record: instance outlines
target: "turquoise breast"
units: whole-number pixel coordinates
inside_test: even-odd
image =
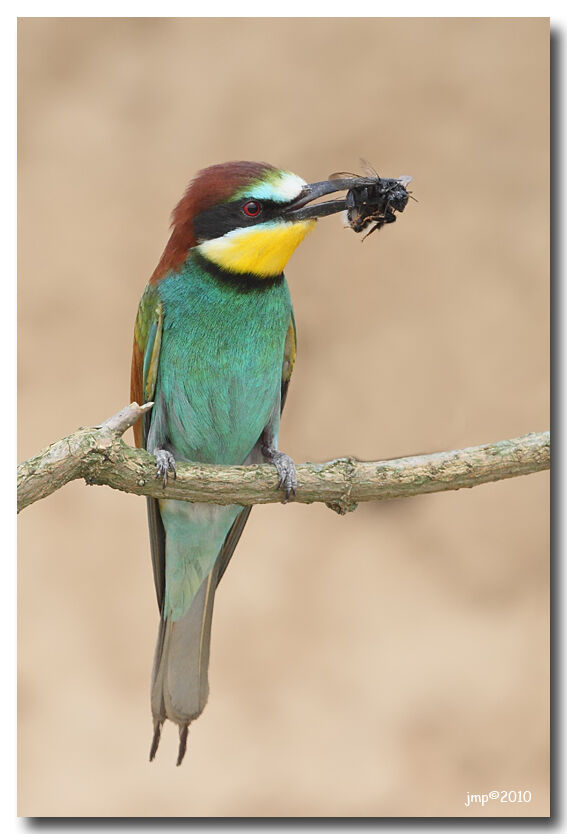
[[[251,281],[243,277],[225,278],[207,270],[190,258],[181,271],[164,279],[158,287],[164,310],[163,332],[153,417],[163,423],[158,434],[166,434],[176,458],[206,462],[235,464],[243,462],[268,422],[279,395],[285,338],[289,327],[292,308],[287,283],[283,277],[269,281]]]

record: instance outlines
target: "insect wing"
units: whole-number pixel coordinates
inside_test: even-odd
[[[379,175],[375,169],[368,161],[361,157],[359,161],[361,166],[361,167],[365,174],[369,178],[376,179],[380,179]]]
[[[350,172],[343,171],[341,172],[335,172],[329,175],[328,178],[329,180],[350,179],[358,179],[360,175]]]

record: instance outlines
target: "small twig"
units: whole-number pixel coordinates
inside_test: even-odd
[[[154,458],[146,452],[127,445],[120,436],[153,405],[133,403],[96,428],[82,428],[18,466],[18,511],[50,494],[72,480],[82,478],[89,484],[105,484],[116,489],[141,495],[198,502],[248,505],[279,502],[282,497],[277,488],[278,477],[272,465],[224,466],[190,463],[178,463],[176,480],[170,480],[165,488],[157,478]],[[359,502],[390,499],[426,493],[465,488],[548,469],[550,464],[550,438],[549,431],[459,450],[383,461],[366,462],[351,458],[343,458],[322,464],[306,463],[297,466],[298,486],[295,501],[303,503],[322,502],[341,514],[354,509]]]
[[[52,444],[37,455],[18,465],[18,512],[30,504],[49,495],[71,481],[83,477],[87,478],[89,467],[97,460],[97,456],[103,456],[116,445],[128,448],[121,439],[122,435],[140,419],[154,405],[150,402],[140,406],[136,403],[130,404],[98,426],[79,429],[72,434]]]

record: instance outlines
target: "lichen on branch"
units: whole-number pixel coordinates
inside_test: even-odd
[[[18,466],[18,511],[49,495],[71,481],[82,478],[89,484],[107,485],[115,489],[141,495],[197,502],[249,505],[280,502],[283,494],[277,489],[278,477],[273,465],[231,466],[178,462],[177,477],[164,487],[156,475],[155,460],[148,452],[131,447],[123,441],[122,435],[153,406],[151,402],[141,406],[133,402],[99,426],[79,429]],[[458,450],[372,462],[347,457],[320,464],[306,463],[297,466],[298,486],[294,501],[302,503],[321,502],[342,514],[354,509],[359,502],[385,500],[434,492],[460,489],[549,469],[550,463],[550,433],[543,432]]]

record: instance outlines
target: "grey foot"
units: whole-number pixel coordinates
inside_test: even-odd
[[[158,449],[154,451],[154,456],[156,460],[156,478],[161,478],[164,488],[167,484],[169,475],[172,474],[174,479],[176,479],[176,470],[175,459],[172,453],[164,449]]]
[[[295,495],[298,482],[296,468],[293,460],[286,454],[277,450],[262,445],[262,452],[268,461],[276,467],[280,480],[277,488],[283,489],[285,493],[285,499],[283,503],[287,502],[291,495]]]

